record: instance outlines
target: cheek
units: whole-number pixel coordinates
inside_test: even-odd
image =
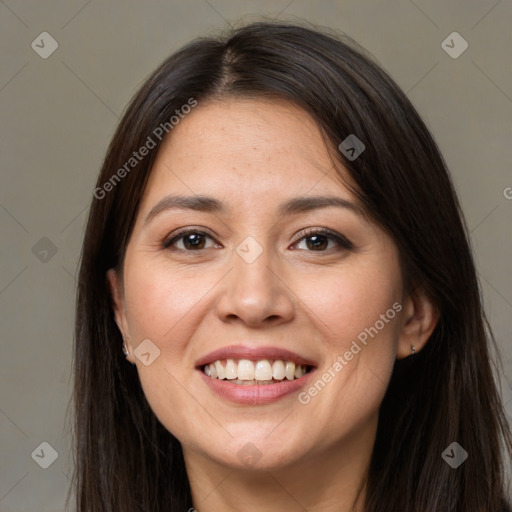
[[[186,318],[200,305],[201,300],[212,286],[207,276],[199,279],[195,276],[170,270],[161,265],[140,264],[137,266],[133,265],[132,270],[126,273],[128,277],[125,290],[128,320],[130,331],[136,334],[136,338],[152,338],[158,343],[163,343],[168,339],[180,340],[175,334],[187,324]]]
[[[318,416],[327,415],[334,426],[344,424],[348,416],[356,422],[363,421],[377,409],[385,393],[394,364],[399,330],[401,291],[401,279],[399,269],[391,266],[384,270],[377,265],[343,269],[335,275],[319,279],[313,291],[309,288],[302,288],[305,303],[313,305],[311,316],[322,336],[329,354],[324,371],[330,374],[325,376],[329,381],[324,392],[322,385],[312,386],[303,398],[315,411]],[[322,399],[316,399],[321,394]]]
[[[201,416],[201,409],[185,390],[187,385],[188,342],[201,319],[195,317],[200,309],[200,301],[210,287],[200,279],[191,277],[166,269],[165,265],[139,260],[132,260],[126,270],[125,293],[129,333],[134,350],[142,340],[149,339],[160,349],[160,355],[147,367],[140,360],[136,360],[139,378],[146,398],[156,416],[165,427],[179,438],[185,437],[186,433],[183,429],[184,419],[182,414],[170,413],[170,411],[186,411],[190,417]]]
[[[361,334],[366,332],[378,322],[377,327],[382,338],[396,338],[396,321],[397,313],[393,308],[394,303],[398,304],[401,298],[400,273],[392,268],[385,273],[377,266],[351,267],[347,266],[338,272],[322,276],[321,274],[314,280],[315,286],[311,286],[312,280],[308,280],[308,287],[301,283],[297,283],[297,288],[301,289],[301,296],[310,309],[312,317],[326,340],[330,340],[330,348],[338,352],[342,350]],[[384,314],[384,321],[380,319]]]

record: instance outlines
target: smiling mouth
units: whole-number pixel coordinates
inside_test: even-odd
[[[203,373],[212,379],[221,380],[226,380],[233,384],[247,386],[276,384],[280,382],[298,380],[313,370],[313,366],[301,364],[295,364],[293,361],[261,359],[257,360],[241,359],[222,359],[200,366]]]

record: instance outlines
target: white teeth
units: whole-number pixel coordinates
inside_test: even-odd
[[[225,378],[230,380],[237,379],[237,365],[233,359],[229,359],[226,361],[225,372]]]
[[[255,380],[255,374],[254,363],[249,360],[243,359],[239,361],[238,366],[237,372],[239,380]]]
[[[285,369],[283,361],[279,360],[274,361],[274,362],[272,366],[272,377],[277,380],[283,380],[285,377]]]
[[[217,378],[222,379],[226,378],[225,377],[225,371],[224,366],[222,366],[221,360],[220,362],[219,360],[215,362],[215,366],[217,373]]]
[[[291,381],[303,377],[307,372],[307,367],[304,365],[296,364],[290,361],[276,360],[272,362],[266,359],[255,361],[244,359],[238,360],[228,359],[226,360],[218,360],[204,366],[204,373],[212,378],[217,378],[221,380],[226,379],[230,380],[237,384],[243,383],[248,384],[258,382],[258,384],[269,384],[286,379]]]
[[[285,375],[288,380],[293,380],[295,375],[295,363],[287,361],[285,367]]]
[[[263,381],[272,380],[273,375],[272,374],[272,368],[268,360],[261,360],[257,362],[255,369],[254,376],[254,380]]]

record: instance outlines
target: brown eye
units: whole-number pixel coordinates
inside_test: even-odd
[[[339,250],[341,248],[348,250],[354,249],[354,245],[347,238],[342,235],[323,228],[321,229],[314,230],[307,232],[302,232],[298,235],[303,237],[295,244],[297,245],[305,241],[306,250],[310,251],[325,252],[326,250],[335,249],[337,245]],[[329,247],[329,242],[334,242],[334,247]]]
[[[312,235],[314,236],[306,237],[307,238],[305,239],[310,241],[309,245],[307,242],[308,247],[311,248],[315,250],[322,249],[326,249],[329,244],[330,238],[324,235]]]
[[[193,229],[189,229],[180,232],[164,242],[162,247],[169,249],[172,247],[177,250],[192,251],[199,251],[207,248],[205,239],[213,240],[210,236],[203,232]]]

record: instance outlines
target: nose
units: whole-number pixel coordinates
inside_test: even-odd
[[[278,272],[279,263],[275,257],[270,257],[268,251],[264,250],[255,261],[248,262],[235,251],[231,259],[232,269],[223,280],[220,297],[217,303],[217,313],[222,322],[239,322],[254,328],[266,325],[277,325],[288,322],[295,316],[295,309],[293,292]]]

